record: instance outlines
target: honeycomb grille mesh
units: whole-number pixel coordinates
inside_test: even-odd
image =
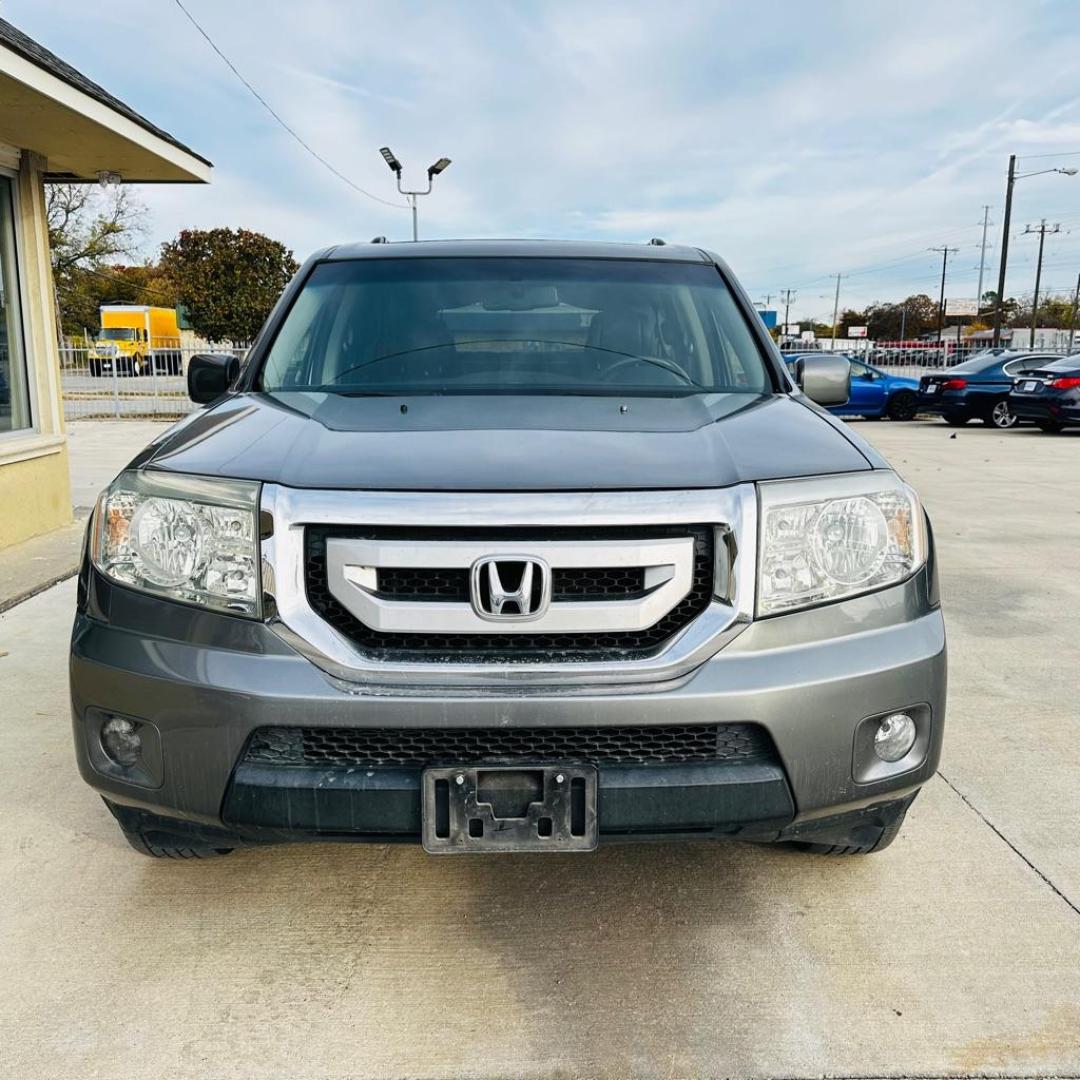
[[[540,531],[509,528],[492,530],[359,529],[355,527],[308,526],[305,531],[306,585],[308,600],[315,612],[367,654],[375,658],[429,663],[446,662],[493,662],[521,660],[554,663],[602,659],[629,660],[649,657],[705,610],[711,601],[713,578],[713,528],[705,525],[687,525],[664,528],[623,529],[547,528]],[[642,630],[595,633],[513,633],[466,634],[382,632],[367,626],[342,606],[330,592],[327,577],[327,538],[338,537],[424,540],[489,539],[495,542],[566,539],[590,540],[692,537],[694,544],[693,580],[687,596],[657,622]],[[594,598],[593,588],[607,589],[609,598],[622,589],[641,587],[622,569],[571,569],[562,571],[565,600]],[[395,571],[391,580],[409,589],[427,588],[413,571]],[[448,589],[453,585],[449,570],[421,571],[433,575],[437,588]],[[384,588],[381,570],[380,591]]]
[[[380,568],[377,572],[378,593],[385,598],[420,602],[470,602],[469,570],[465,568],[392,568]],[[552,572],[552,601],[557,602],[596,600],[630,599],[644,592],[644,569],[640,567],[580,568],[555,568]]]
[[[261,728],[253,734],[245,754],[248,762],[273,765],[332,765],[353,766],[386,765],[422,767],[434,763],[587,762],[595,764],[629,764],[772,760],[775,754],[768,733],[758,725],[738,723],[712,725],[519,728],[480,729],[438,728],[387,729],[383,728]]]

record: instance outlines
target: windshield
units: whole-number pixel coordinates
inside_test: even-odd
[[[764,358],[731,292],[712,265],[658,261],[488,257],[369,259],[318,264],[307,280],[277,334],[260,376],[262,390],[319,390],[341,393],[459,393],[680,394],[710,392],[764,393],[771,388]]]
[[[135,334],[135,330],[130,328],[103,328],[99,335],[99,340],[110,341],[127,341],[134,340]]]

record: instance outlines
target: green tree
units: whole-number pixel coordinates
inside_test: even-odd
[[[1073,296],[1047,295],[1040,297],[1038,310],[1037,325],[1042,328],[1050,328],[1069,329],[1072,320],[1073,304]],[[1031,326],[1032,316],[1031,298],[1027,298],[1014,306],[1013,310],[1009,313],[1008,324],[1013,327],[1027,328]]]
[[[870,305],[864,313],[869,337],[875,340],[900,340],[902,334],[905,339],[916,338],[936,328],[938,315],[938,303],[925,294],[915,294],[898,303],[878,302]]]
[[[184,229],[175,240],[162,246],[160,267],[173,288],[180,303],[186,307],[193,329],[209,341],[244,343],[252,341],[283,289],[298,268],[292,252],[279,242],[257,232],[244,229],[216,228],[210,230]]]

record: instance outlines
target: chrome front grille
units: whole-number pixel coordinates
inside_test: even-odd
[[[483,492],[310,490],[265,483],[261,493],[262,581],[273,632],[329,675],[362,692],[379,685],[422,695],[439,686],[471,686],[499,690],[563,685],[565,693],[588,693],[599,687],[658,686],[691,671],[743,631],[753,617],[757,515],[756,493],[753,484],[706,490],[583,492]],[[551,604],[533,625],[490,622],[453,629],[427,621],[408,626],[372,625],[355,612],[372,598],[380,615],[409,618],[422,607],[424,618],[464,607],[466,578],[474,569],[460,551],[449,561],[437,549],[405,563],[395,553],[373,569],[349,544],[388,539],[396,541],[483,542],[481,552],[537,556],[528,543],[570,542],[570,552],[581,553],[589,542],[609,547],[587,560],[561,552],[552,561],[549,596],[532,596]],[[674,557],[612,558],[612,544],[656,542],[677,544]],[[594,620],[605,604],[630,623],[557,625],[548,616]],[[349,598],[344,578],[356,593],[347,606],[331,588],[336,573],[327,563],[331,539],[347,541],[335,556],[341,575],[335,591]],[[685,591],[674,584],[689,564]],[[655,611],[636,603],[650,595]]]
[[[305,530],[305,578],[308,599],[313,609],[368,656],[429,663],[452,661],[493,664],[501,661],[578,662],[599,658],[625,661],[653,654],[708,607],[713,588],[714,528],[697,524],[637,529],[550,528],[514,529],[365,529],[311,526]],[[502,554],[512,560],[520,552],[551,566],[551,603],[534,616],[495,620],[478,609],[469,584],[470,567],[479,559]]]

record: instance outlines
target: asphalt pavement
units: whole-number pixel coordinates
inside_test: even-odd
[[[950,703],[942,770],[917,799],[899,839],[881,855],[849,860],[721,843],[605,847],[587,856],[431,858],[414,847],[317,845],[243,851],[212,863],[155,862],[128,850],[106,810],[77,776],[71,752],[64,670],[75,583],[63,583],[0,615],[0,697],[5,702],[0,792],[0,1077],[336,1078],[378,1076],[726,1076],[783,1077],[1080,1076],[1080,574],[1080,435],[869,422],[852,425],[877,445],[922,493],[935,522],[951,652]]]

